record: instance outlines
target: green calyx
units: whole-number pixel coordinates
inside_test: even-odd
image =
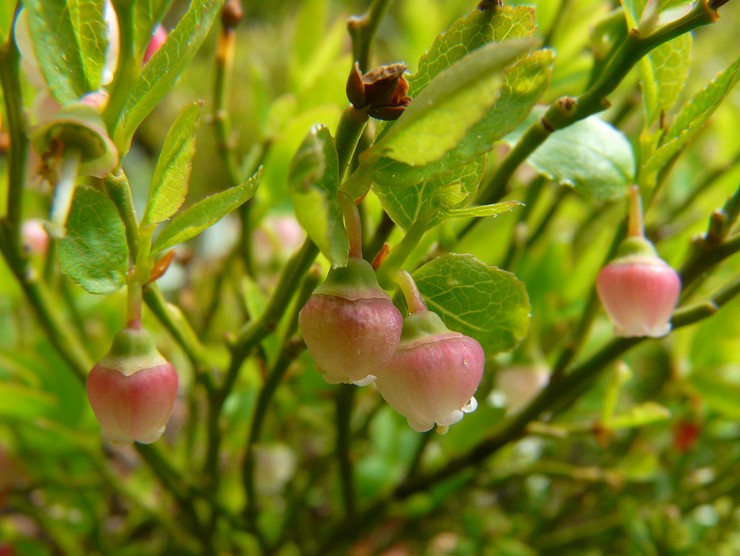
[[[461,334],[451,331],[444,323],[437,313],[427,310],[411,314],[404,319],[403,328],[401,338],[401,344],[408,343],[419,343],[425,340],[437,340],[443,337],[459,337]]]
[[[98,364],[99,366],[118,371],[127,376],[131,375],[138,371],[162,365],[167,363],[166,359],[159,353],[149,332],[144,329],[124,328],[115,335],[110,351]]]
[[[34,148],[40,153],[46,153],[52,151],[55,144],[59,143],[64,145],[64,150],[77,150],[80,154],[80,165],[79,174],[103,178],[118,165],[118,151],[109,136],[101,115],[95,108],[83,102],[80,102],[63,107],[52,120],[37,128],[33,133],[31,137]]]
[[[380,287],[374,270],[369,262],[357,257],[350,257],[346,266],[331,269],[324,283],[317,287],[314,293],[339,297],[350,300],[382,298],[389,298],[388,294]]]
[[[657,253],[652,243],[643,237],[639,237],[629,237],[622,242],[618,250],[616,260],[625,258],[642,257],[650,257],[659,258]]]

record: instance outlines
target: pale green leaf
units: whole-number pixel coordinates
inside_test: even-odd
[[[552,53],[548,51],[537,51],[522,58],[504,71],[504,84],[493,106],[489,108],[483,119],[471,128],[466,136],[458,145],[439,160],[425,166],[415,167],[387,158],[380,159],[373,172],[374,189],[384,207],[396,224],[407,230],[417,215],[428,213],[439,206],[437,201],[444,198],[438,195],[436,189],[451,185],[461,187],[468,195],[456,206],[448,204],[446,208],[458,208],[464,205],[476,191],[485,167],[485,154],[493,147],[494,143],[519,124],[527,115],[548,84],[551,72]]]
[[[692,373],[689,378],[689,382],[698,393],[704,403],[715,411],[731,419],[740,420],[740,381],[740,365],[735,364],[718,368],[706,369]]]
[[[645,165],[645,170],[648,174],[656,172],[662,168],[676,155],[681,151],[688,142],[706,122],[737,83],[740,78],[739,68],[740,64],[740,58],[738,58],[692,99],[685,104],[665,133],[657,150]]]
[[[0,381],[0,417],[9,420],[21,420],[25,421],[42,417],[49,414],[57,404],[57,398],[46,392],[17,383]]]
[[[448,209],[444,210],[445,216],[457,218],[462,217],[467,218],[476,217],[474,218],[496,216],[508,212],[524,204],[517,201],[506,201],[506,202],[484,205]]]
[[[297,220],[306,231],[307,235],[318,247],[334,266],[345,266],[347,262],[349,244],[344,224],[342,210],[337,198],[339,183],[338,158],[332,137],[327,127],[322,125],[313,127],[306,136],[291,162],[288,180],[288,185]]]
[[[246,182],[210,196],[196,203],[180,213],[171,220],[157,236],[152,246],[152,254],[158,253],[195,237],[226,215],[235,210],[254,195],[259,185],[262,171],[260,170]]]
[[[477,340],[488,356],[513,349],[527,334],[529,323],[531,307],[524,284],[511,273],[485,264],[471,255],[448,254],[437,258],[419,268],[413,275],[417,285],[429,310],[436,312],[450,329],[470,336]]]
[[[671,417],[671,412],[665,407],[654,402],[646,402],[630,408],[627,412],[612,417],[604,424],[610,429],[614,430],[635,428],[654,423],[667,420]]]
[[[671,109],[679,97],[688,76],[692,43],[692,34],[686,33],[656,48],[641,60],[639,67],[641,88],[643,94],[646,122],[646,128],[660,118],[662,113]]]
[[[635,163],[632,147],[623,133],[596,116],[592,116],[555,132],[527,159],[528,163],[545,176],[562,184],[571,186],[581,194],[600,200],[610,200],[622,197],[634,179]],[[522,126],[504,139],[513,146],[530,124],[543,114],[544,109],[540,108],[532,113]]]
[[[15,11],[15,3],[9,1],[0,3],[0,44],[5,44],[9,38],[12,28]]]
[[[45,80],[53,97],[62,105],[73,103],[85,94],[99,89],[108,46],[107,28],[103,16],[105,4],[104,0],[25,0],[24,4],[30,38],[33,44],[34,51]]]
[[[162,20],[173,0],[138,0],[133,3],[134,21],[135,21],[134,30],[134,50],[141,59],[153,35],[155,25]]]
[[[224,0],[193,0],[186,13],[169,35],[167,40],[145,66],[132,88],[124,106],[118,125],[114,133],[114,141],[121,151],[126,151],[133,135],[140,124],[171,89],[174,84],[193,58],[208,34]]]
[[[199,125],[203,102],[195,102],[188,105],[183,109],[171,128],[166,137],[152,178],[148,201],[142,221],[142,226],[152,226],[169,218],[178,210],[186,198],[193,157],[195,153],[196,136]]]
[[[533,36],[536,30],[534,8],[521,6],[513,7],[506,6],[502,8],[482,10],[475,9],[472,13],[457,20],[443,33],[438,36],[425,54],[420,58],[417,73],[409,78],[409,95],[414,96],[419,94],[434,77],[464,56],[488,43]]]
[[[487,109],[494,103],[503,82],[501,70],[518,56],[534,47],[534,40],[512,40],[501,43],[490,43],[470,53],[437,75],[414,100],[399,119],[370,150],[369,156],[384,156],[411,165],[424,165],[437,160],[457,145],[471,127],[482,119]]]
[[[67,223],[67,237],[58,243],[58,253],[62,271],[87,291],[96,294],[107,294],[115,292],[125,284],[128,268],[128,247],[123,223],[113,202],[105,195],[96,189],[85,186],[77,186]]]
[[[431,177],[427,180],[415,185],[393,187],[393,179],[376,186],[374,190],[384,209],[398,226],[407,230],[418,218],[423,217],[428,219],[427,223],[430,227],[439,223],[446,217],[448,211],[463,206],[475,192],[485,169],[485,157],[481,157],[462,167],[455,168]]]

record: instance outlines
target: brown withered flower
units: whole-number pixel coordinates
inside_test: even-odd
[[[396,120],[411,102],[411,97],[407,96],[409,85],[405,78],[404,73],[408,67],[404,64],[393,64],[378,67],[363,75],[360,70],[359,64],[355,63],[348,79],[346,90],[347,96],[353,107],[359,110],[367,110],[368,115],[374,118],[382,120]]]

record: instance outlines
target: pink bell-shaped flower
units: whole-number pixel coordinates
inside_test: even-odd
[[[149,333],[142,328],[125,328],[116,335],[111,350],[99,363],[94,366],[87,379],[87,389],[89,401],[102,429],[102,435],[115,444],[128,444],[134,441],[151,444],[161,436],[172,413],[178,390],[178,376],[174,367],[156,349]]]
[[[393,355],[398,345],[403,324],[401,313],[393,304],[389,296],[379,285],[372,266],[366,261],[357,257],[350,257],[346,267],[332,269],[324,283],[317,288],[299,314],[299,326],[305,342],[326,382],[333,384],[341,383],[368,384],[374,380],[376,371],[387,363]]]
[[[409,282],[402,285],[412,312],[404,321],[402,337],[394,356],[377,376],[376,384],[381,395],[392,407],[406,418],[411,428],[417,431],[427,431],[437,425],[437,431],[444,434],[449,426],[461,420],[465,414],[473,411],[478,407],[474,396],[482,377],[485,361],[485,354],[479,343],[474,339],[448,329],[437,314],[426,309],[408,273],[402,273]]]
[[[636,188],[631,189],[630,226],[629,237],[621,244],[618,256],[600,271],[597,280],[597,292],[614,326],[615,334],[622,337],[661,337],[667,335],[671,329],[670,320],[681,291],[681,282],[678,273],[658,256],[652,244],[642,236],[642,217],[638,192]]]

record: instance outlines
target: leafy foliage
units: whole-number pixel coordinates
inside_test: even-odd
[[[128,270],[128,247],[123,223],[112,201],[98,190],[88,187],[77,187],[67,226],[67,238],[61,241],[58,248],[60,263],[63,271],[88,292],[98,294],[108,294],[116,291],[125,284]]]

